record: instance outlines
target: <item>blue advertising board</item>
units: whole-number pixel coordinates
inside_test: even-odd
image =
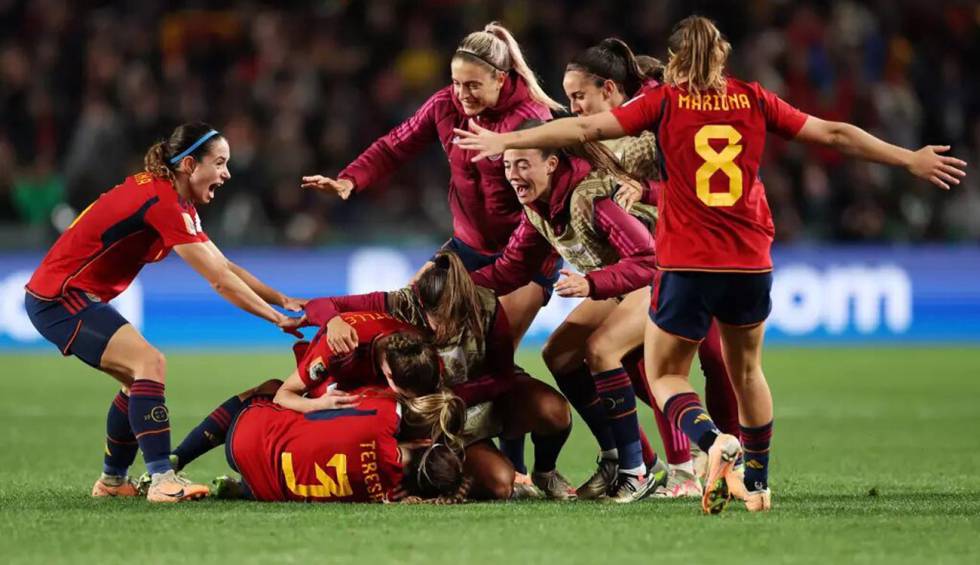
[[[820,246],[775,249],[774,309],[768,327],[767,342],[791,344],[832,344],[980,342],[980,247],[834,247]],[[146,267],[133,286],[112,303],[158,347],[285,347],[293,340],[271,325],[238,310],[215,294],[208,284],[175,256]],[[431,253],[431,248],[352,247],[324,250],[254,249],[226,251],[227,255],[276,288],[294,296],[310,297],[394,289],[404,284]],[[23,286],[42,257],[36,253],[0,254],[0,350],[6,351],[52,347],[36,334],[23,309]],[[578,302],[556,297],[538,316],[528,334],[526,344],[541,344]]]

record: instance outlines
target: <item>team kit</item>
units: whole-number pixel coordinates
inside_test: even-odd
[[[848,156],[896,166],[946,191],[964,176],[964,161],[945,155],[949,147],[898,148],[850,124],[808,116],[759,84],[745,82],[725,72],[731,46],[711,20],[692,15],[673,27],[666,61],[635,53],[624,41],[611,37],[576,54],[566,66],[562,84],[568,107],[546,95],[509,30],[494,22],[462,39],[450,60],[451,84],[436,92],[407,120],[377,140],[335,176],[303,176],[299,187],[346,199],[377,184],[436,142],[448,157],[452,236],[400,290],[346,296],[294,297],[283,294],[225,256],[204,230],[196,208],[208,204],[230,178],[231,147],[220,131],[203,122],[184,123],[146,151],[145,166],[95,200],[54,243],[26,286],[25,307],[36,330],[61,351],[111,376],[120,386],[107,411],[104,466],[91,491],[94,497],[144,497],[150,502],[174,503],[212,496],[259,501],[437,503],[524,498],[628,504],[648,498],[689,498],[706,514],[718,514],[734,501],[753,513],[770,511],[769,457],[774,428],[772,398],[761,363],[766,318],[771,309],[773,223],[760,174],[767,135],[833,148]],[[273,375],[226,399],[173,448],[166,392],[167,358],[111,305],[147,263],[158,262],[173,251],[228,302],[294,336],[295,368],[287,375]],[[536,314],[555,295],[583,299],[548,339],[541,353],[556,386],[549,385],[515,365],[515,351]],[[571,484],[557,469],[558,457],[571,432],[573,409],[596,441],[596,471],[582,484]],[[222,446],[231,473],[209,486],[188,479],[197,457]],[[638,400],[652,407],[660,441],[652,442],[637,417]],[[695,354],[705,375],[703,400],[688,380]],[[129,471],[141,451],[148,472],[134,482]],[[533,461],[525,461],[526,442],[532,442]]]

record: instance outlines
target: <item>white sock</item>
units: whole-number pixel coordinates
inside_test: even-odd
[[[619,469],[619,473],[626,474],[638,477],[646,475],[647,469],[645,464],[641,464],[640,466],[628,469]]]
[[[671,471],[678,471],[686,473],[690,475],[694,474],[693,460],[689,460],[679,464],[670,464],[669,467]]]

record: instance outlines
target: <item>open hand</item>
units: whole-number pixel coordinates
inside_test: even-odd
[[[290,297],[283,297],[281,306],[286,310],[294,312],[298,312],[302,311],[306,304],[310,300]]]
[[[282,331],[300,339],[304,338],[303,334],[298,329],[310,325],[305,315],[300,317],[291,317],[283,315],[277,319],[276,324]]]
[[[334,179],[320,175],[303,176],[301,188],[313,188],[325,192],[333,192],[340,196],[344,200],[348,199],[354,188],[354,183],[348,179]]]
[[[504,144],[502,135],[480,126],[472,120],[469,120],[469,131],[464,129],[454,128],[454,133],[458,136],[454,143],[463,149],[478,152],[470,161],[476,162],[485,158],[502,154],[506,148]]]
[[[964,177],[966,173],[963,169],[967,166],[966,162],[954,157],[940,155],[950,150],[950,146],[936,146],[930,145],[922,148],[915,152],[912,159],[907,168],[913,175],[926,180],[945,190],[950,190],[950,184],[956,185],[960,184],[960,178]]]
[[[351,394],[330,387],[324,395],[316,399],[316,410],[326,410],[355,407],[360,401],[363,395],[357,394]]]
[[[568,269],[561,269],[560,273],[565,276],[555,284],[555,291],[559,296],[566,297],[589,297],[590,286],[587,278]]]
[[[617,177],[621,184],[615,193],[614,198],[615,202],[628,212],[634,204],[642,198],[643,192],[643,188],[635,179],[625,179]]]

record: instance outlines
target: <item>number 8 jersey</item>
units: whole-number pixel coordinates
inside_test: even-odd
[[[636,97],[611,111],[629,136],[636,135],[647,129],[656,134],[663,185],[658,198],[659,218],[656,228],[657,263],[660,270],[763,272],[773,269],[770,253],[774,232],[772,219],[759,173],[767,130],[788,138],[794,138],[809,117],[758,84],[727,78],[726,93],[692,93],[682,87],[663,85],[645,89]]]

